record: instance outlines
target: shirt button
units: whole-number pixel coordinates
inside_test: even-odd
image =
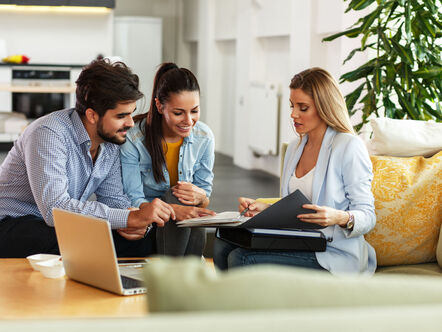
[[[181,174],[182,174],[182,171],[178,172]]]

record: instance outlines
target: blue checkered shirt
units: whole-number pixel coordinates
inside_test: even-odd
[[[53,226],[52,207],[60,208],[79,213],[91,215],[108,220],[114,229],[127,227],[127,220],[129,213],[130,202],[123,192],[119,154],[119,146],[111,143],[101,143],[97,159],[94,164],[89,151],[91,143],[90,139],[78,114],[74,109],[66,109],[49,114],[31,123],[17,140],[0,168],[0,221],[7,216],[16,217],[27,215],[41,216],[49,226]],[[87,200],[94,192],[97,200],[93,201]]]

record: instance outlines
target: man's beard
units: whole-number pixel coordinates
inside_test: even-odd
[[[99,120],[97,128],[97,133],[101,139],[105,140],[104,141],[119,145],[121,145],[125,143],[126,142],[126,138],[119,139],[117,135],[111,135],[104,132],[103,128],[103,124],[101,120]],[[125,127],[123,128],[118,130],[117,132],[128,131],[132,127]]]

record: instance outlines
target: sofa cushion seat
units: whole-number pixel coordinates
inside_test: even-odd
[[[376,274],[382,274],[393,273],[413,275],[420,275],[437,276],[442,277],[442,268],[438,264],[434,263],[424,263],[422,264],[414,264],[404,265],[386,266],[378,267],[376,270]]]
[[[442,304],[442,279],[427,276],[380,274],[373,278],[359,275],[335,276],[327,272],[275,265],[256,265],[233,269],[226,272],[220,272],[196,258],[185,258],[183,259],[163,259],[154,261],[146,266],[145,273],[146,283],[149,288],[148,298],[149,312],[170,311],[213,311],[279,309],[297,309],[335,307],[375,307],[397,305],[424,304]]]

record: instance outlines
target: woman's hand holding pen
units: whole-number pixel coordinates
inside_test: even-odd
[[[244,213],[244,216],[248,217],[252,217],[270,206],[270,204],[265,203],[257,201],[256,200],[244,197],[240,197],[238,200],[240,204],[239,205],[239,212],[243,212],[245,209],[249,209]]]

